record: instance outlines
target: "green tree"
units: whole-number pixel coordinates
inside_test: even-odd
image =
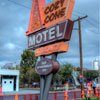
[[[77,66],[76,71],[79,71],[80,73],[80,69],[81,70],[79,66],[78,68]]]
[[[99,72],[95,70],[86,70],[88,71],[84,71],[84,76],[86,79],[87,80],[92,80],[98,77],[99,76]]]
[[[35,57],[35,53],[31,50],[24,50],[21,56],[21,60],[20,65],[22,67],[29,67],[27,68],[32,67],[32,68],[35,67],[37,61],[37,57]]]
[[[33,75],[36,63],[38,58],[36,56],[35,58],[35,53],[31,50],[24,50],[21,56],[20,69],[20,80],[22,84],[25,83],[31,84],[33,79]]]
[[[59,83],[61,80],[62,84],[63,84],[67,82],[68,82],[69,79],[72,79],[72,75],[70,74],[72,74],[73,66],[70,64],[66,64],[62,65],[58,73],[54,75],[53,80],[53,84],[54,82]]]

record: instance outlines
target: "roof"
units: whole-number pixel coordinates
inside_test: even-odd
[[[8,75],[15,76],[19,75],[19,70],[14,70],[4,69],[0,69],[0,75]]]

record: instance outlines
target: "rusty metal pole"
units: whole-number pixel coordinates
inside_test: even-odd
[[[79,45],[80,49],[79,47],[80,51],[80,70],[81,68],[80,72],[83,77],[83,62],[82,49],[82,44],[81,31],[81,23],[80,18],[79,16],[78,21],[79,33]],[[84,90],[83,81],[81,84],[81,90]]]

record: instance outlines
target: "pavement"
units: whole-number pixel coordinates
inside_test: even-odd
[[[20,91],[7,92],[3,92],[4,95],[9,95],[22,94],[31,94],[40,93],[40,90],[39,89],[27,88],[22,88],[20,89],[18,90]]]
[[[33,94],[40,93],[40,89],[35,88],[37,89],[33,88],[20,88],[19,91],[7,92],[3,92],[3,95],[10,95],[23,94]],[[68,90],[71,91],[79,91],[81,90],[77,88],[73,90]],[[56,91],[52,91],[50,92],[54,92]]]

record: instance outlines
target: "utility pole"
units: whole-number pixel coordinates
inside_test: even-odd
[[[99,85],[100,83],[100,65],[99,67]]]
[[[80,74],[83,78],[83,62],[82,49],[82,44],[81,31],[81,20],[88,17],[87,15],[83,17],[78,17],[78,19],[74,20],[74,22],[78,21],[78,25],[79,35],[79,44],[80,56]],[[84,90],[84,86],[82,81],[81,84],[81,91]]]

